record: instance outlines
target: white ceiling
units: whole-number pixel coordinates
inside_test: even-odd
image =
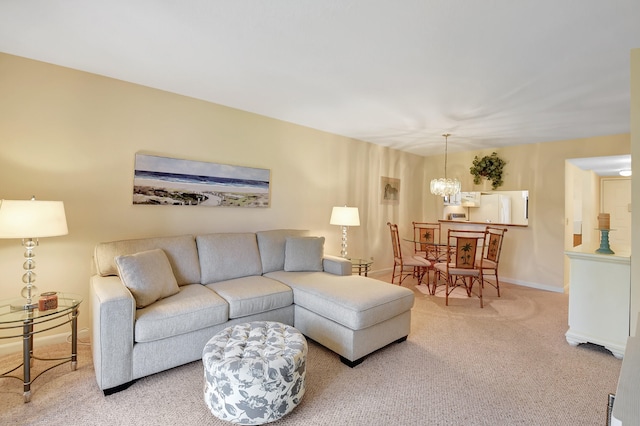
[[[600,176],[605,176],[612,177],[610,176],[620,177],[620,171],[625,170],[631,170],[631,155],[619,155],[615,156],[596,157],[582,158],[577,158],[566,160],[584,170],[590,170]]]
[[[629,133],[630,86],[630,49],[640,47],[640,0],[265,0],[1,0],[0,5],[0,51],[169,91],[425,156],[444,153],[444,132],[452,133],[448,145],[451,152],[624,133]]]

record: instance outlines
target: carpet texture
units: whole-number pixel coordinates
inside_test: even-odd
[[[596,345],[569,346],[566,342],[568,296],[506,284],[501,285],[501,299],[490,286],[485,290],[485,308],[481,309],[477,298],[452,298],[446,308],[443,298],[426,295],[414,288],[417,283],[408,279],[403,285],[414,290],[416,302],[412,312],[412,330],[406,342],[391,345],[370,355],[362,364],[352,369],[340,363],[337,355],[309,340],[307,390],[301,404],[290,414],[272,425],[604,425],[606,416],[607,393],[615,392],[621,363],[606,350]],[[203,367],[199,361],[141,379],[128,389],[107,397],[103,396],[95,383],[89,345],[80,345],[78,371],[71,371],[68,365],[55,368],[36,380],[32,387],[32,403],[22,403],[22,384],[17,380],[0,378],[0,425],[229,425],[211,416],[203,400]],[[68,351],[68,344],[37,348],[35,353],[44,356]],[[0,372],[19,361],[20,355],[0,358]]]

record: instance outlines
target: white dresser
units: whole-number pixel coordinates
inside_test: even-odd
[[[595,248],[582,250],[578,247],[574,250],[564,252],[570,259],[569,321],[569,329],[565,335],[568,343],[575,346],[581,343],[593,343],[606,347],[616,358],[623,358],[626,345],[630,330],[630,253],[624,253],[608,255],[595,253]]]

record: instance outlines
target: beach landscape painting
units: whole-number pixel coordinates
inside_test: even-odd
[[[170,158],[136,153],[135,158],[133,196],[133,204],[162,205],[246,207],[270,207],[270,170],[213,163]]]

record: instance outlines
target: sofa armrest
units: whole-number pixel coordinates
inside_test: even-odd
[[[131,293],[117,276],[103,276],[93,275],[90,281],[90,296],[92,315],[92,345],[93,361],[97,382],[100,389],[105,390],[129,383],[133,380],[133,366],[132,356],[134,339],[135,301]]]
[[[336,275],[340,275],[344,276],[348,275],[352,275],[352,266],[351,262],[347,259],[341,257],[329,255],[324,255],[323,260],[323,271]]]

